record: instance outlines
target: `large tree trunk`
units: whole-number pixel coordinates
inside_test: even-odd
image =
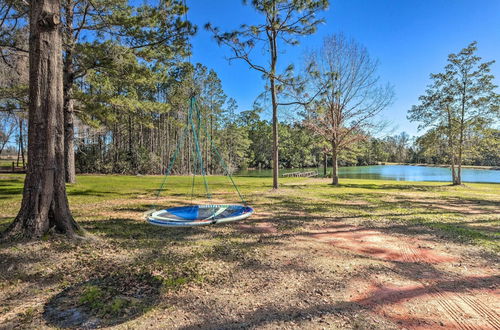
[[[279,187],[278,179],[279,175],[279,153],[278,148],[279,144],[278,139],[279,139],[278,134],[278,125],[277,108],[277,104],[275,86],[274,78],[271,78],[271,82],[272,104],[273,109],[272,120],[273,147],[272,152],[272,158],[273,180],[273,189],[278,189]]]
[[[332,146],[332,185],[338,186],[339,185],[338,168],[338,149],[335,143],[333,143]]]
[[[65,171],[65,180],[69,183],[75,183],[76,181],[75,159],[74,142],[74,122],[73,113],[74,107],[73,92],[74,77],[73,54],[74,41],[72,29],[73,23],[73,2],[66,0],[64,4],[65,8],[67,32],[66,35],[66,48],[64,62],[64,75],[63,84],[64,102],[63,106],[64,112],[64,149]]]
[[[6,238],[20,237],[29,238],[39,238],[52,228],[60,232],[73,236],[79,228],[77,224],[73,219],[69,207],[65,189],[63,88],[62,57],[62,42],[59,28],[61,4],[59,0],[32,0],[30,4],[30,67],[28,146],[28,154],[29,162],[24,187],[22,204],[17,217],[2,236]]]
[[[19,160],[21,159],[22,164],[22,168],[25,169],[26,164],[25,159],[24,139],[23,130],[23,122],[24,122],[23,118],[19,118],[19,144],[18,151],[17,162],[16,166],[19,167]]]
[[[455,178],[454,185],[460,185],[462,184],[461,177],[462,157],[463,151],[463,146],[462,148],[463,142],[463,138],[461,137],[460,141],[458,157],[457,162],[457,172]]]
[[[452,176],[452,184],[456,184],[456,179],[457,175],[456,170],[456,163],[455,148],[453,134],[454,134],[453,129],[452,116],[450,108],[450,106],[447,107],[448,121],[448,151],[450,159]]]
[[[64,99],[64,150],[65,172],[65,181],[68,183],[75,183],[76,181],[75,156],[74,145],[74,131],[73,108],[73,99],[71,99],[71,93],[67,93]]]
[[[276,31],[272,31],[269,38],[271,54],[271,65],[270,84],[272,103],[272,124],[273,144],[272,157],[273,179],[273,189],[278,189],[279,187],[278,179],[279,175],[279,147],[278,124],[278,105],[276,89],[275,83],[275,79],[277,60],[277,35]],[[274,13],[276,10],[274,8]]]
[[[462,105],[462,110],[459,129],[459,132],[458,151],[456,158],[456,162],[457,170],[453,185],[460,185],[462,184],[461,177],[461,169],[463,156],[464,136],[464,132],[465,128],[464,121],[465,105],[463,100]]]

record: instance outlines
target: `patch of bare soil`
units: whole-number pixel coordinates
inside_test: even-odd
[[[313,233],[309,237],[341,249],[345,249],[368,257],[391,262],[397,262],[397,267],[402,269],[406,277],[392,276],[386,273],[381,275],[368,272],[362,280],[353,281],[346,290],[351,293],[349,300],[405,328],[419,329],[440,328],[475,329],[500,329],[500,297],[499,293],[500,279],[498,270],[479,267],[471,264],[473,276],[455,273],[456,264],[460,257],[443,251],[443,247],[436,244],[431,248],[425,247],[428,243],[417,239],[388,234],[376,230],[349,226],[337,226],[318,233]]]

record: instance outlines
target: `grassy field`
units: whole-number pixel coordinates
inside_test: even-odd
[[[275,209],[285,218],[287,213],[304,212],[303,216],[294,221],[285,222],[287,226],[304,221],[306,217],[336,216],[349,217],[358,216],[371,221],[390,221],[425,225],[443,231],[453,239],[471,242],[495,250],[500,250],[499,233],[494,230],[499,224],[498,213],[500,205],[500,184],[479,184],[471,183],[464,186],[455,187],[436,182],[407,182],[372,180],[342,179],[341,187],[335,188],[323,181],[297,178],[281,178],[282,192],[274,194],[270,193],[271,178],[251,178],[241,177],[236,179],[238,186],[250,205],[257,205],[256,211]],[[160,199],[156,200],[157,189],[163,181],[163,177],[155,176],[87,176],[79,176],[77,184],[68,186],[69,199],[75,216],[85,228],[88,221],[100,220],[91,215],[93,211],[107,209],[109,213],[121,208],[113,204],[127,204],[127,208],[144,212],[157,203],[167,207],[179,204],[199,201],[204,202],[204,189],[200,178],[196,178],[194,201],[191,197],[192,177],[172,177],[168,179],[165,191],[161,194]],[[0,229],[4,229],[13,218],[19,207],[22,193],[23,175],[3,175],[0,184]],[[241,202],[228,180],[224,177],[210,177],[209,181],[214,199],[223,202]]]
[[[157,200],[156,191],[164,178],[157,176],[85,176],[78,176],[78,183],[67,187],[74,216],[87,233],[88,239],[71,243],[57,236],[46,237],[39,243],[4,243],[0,245],[0,269],[9,270],[0,272],[0,299],[6,302],[0,310],[0,326],[37,327],[41,325],[68,326],[51,319],[51,308],[56,311],[60,298],[66,294],[98,319],[99,325],[117,325],[144,326],[172,306],[172,295],[182,300],[183,288],[217,287],[222,277],[231,275],[235,267],[255,267],[276,256],[275,250],[280,243],[305,231],[338,222],[390,231],[396,235],[425,236],[426,240],[446,245],[452,244],[494,259],[500,250],[500,184],[471,184],[455,187],[441,183],[381,181],[342,179],[340,187],[333,187],[324,179],[291,178],[281,179],[281,189],[276,192],[270,190],[271,178],[237,178],[237,182],[248,203],[255,208],[255,215],[244,223],[198,228],[160,228],[148,225],[141,216],[153,203],[163,207],[204,201],[201,180],[191,198],[191,177],[170,177],[165,190]],[[4,230],[16,215],[21,200],[23,176],[6,174],[0,176],[0,230]],[[229,181],[223,177],[209,177],[214,202],[240,202]],[[350,315],[348,327],[363,326],[363,322],[377,322],[383,328],[392,326],[384,321],[370,319],[356,311],[358,316]],[[155,301],[125,298],[130,287],[150,293],[147,297],[157,297]],[[262,223],[271,224],[273,236],[267,235]],[[126,288],[116,284],[124,281],[134,283]],[[258,232],[262,229],[263,235],[250,235],[248,230]]]

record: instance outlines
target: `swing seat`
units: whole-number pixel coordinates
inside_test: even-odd
[[[199,205],[175,207],[152,212],[147,218],[148,222],[151,224],[160,226],[181,227],[199,226],[201,225],[216,224],[235,221],[242,220],[250,216],[254,211],[252,207],[241,205],[222,205],[214,204],[212,205]]]

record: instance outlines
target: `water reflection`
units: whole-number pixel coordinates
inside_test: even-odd
[[[451,171],[449,168],[405,165],[377,165],[373,166],[341,167],[338,174],[342,178],[368,179],[381,180],[412,181],[432,181],[447,182],[451,181]],[[462,168],[462,178],[463,182],[479,182],[500,183],[500,170],[490,170]],[[269,177],[272,176],[272,170],[251,170],[241,171],[236,174],[239,176]],[[323,168],[309,168],[305,169],[284,169],[280,170],[280,175],[285,173],[310,170],[318,170],[321,176],[323,172]],[[330,167],[327,171],[331,171]]]

